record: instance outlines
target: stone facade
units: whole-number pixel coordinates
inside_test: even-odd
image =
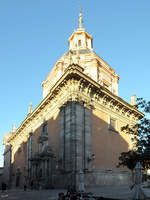
[[[69,39],[70,50],[62,57],[58,61],[46,79],[42,84],[43,88],[43,100],[33,111],[30,104],[29,113],[18,129],[6,136],[4,146],[10,149],[4,155],[4,160],[10,160],[9,164],[4,166],[4,170],[8,169],[9,177],[7,183],[12,187],[21,187],[25,184],[35,188],[66,187],[70,185],[74,186],[78,189],[79,181],[79,174],[82,169],[84,174],[85,186],[91,186],[119,184],[128,183],[130,178],[129,173],[127,170],[117,168],[119,154],[132,148],[131,137],[121,131],[121,127],[127,124],[133,124],[144,115],[136,109],[135,104],[130,105],[118,96],[118,83],[119,77],[109,65],[94,53],[92,45],[92,37],[82,27],[82,13],[80,13],[78,28]]]

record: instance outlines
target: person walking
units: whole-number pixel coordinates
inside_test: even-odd
[[[2,182],[2,192],[6,192],[7,185],[5,184],[7,183]]]

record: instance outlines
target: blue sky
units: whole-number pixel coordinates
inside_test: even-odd
[[[3,155],[2,139],[5,133],[11,131],[14,122],[18,128],[28,112],[29,103],[32,102],[34,108],[39,104],[42,99],[42,89],[41,84],[44,80],[60,56],[62,56],[68,49],[68,38],[77,27],[78,23],[79,6],[83,6],[83,25],[87,31],[93,36],[93,46],[96,53],[101,57],[120,75],[119,96],[130,103],[130,96],[134,93],[139,97],[143,97],[150,101],[149,83],[150,67],[150,11],[150,0],[76,0],[12,0],[0,0],[0,89],[1,93],[0,104],[0,166],[3,165],[2,153]]]

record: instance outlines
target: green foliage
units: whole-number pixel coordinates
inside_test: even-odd
[[[131,126],[128,125],[122,128],[121,130],[125,132],[126,134],[130,134],[132,137],[133,146],[133,150],[131,151],[126,152],[122,152],[119,157],[119,163],[117,167],[124,166],[128,167],[128,169],[133,170],[137,162],[141,162],[142,165],[144,170],[149,169],[150,167],[150,120],[148,119],[150,112],[150,101],[147,102],[147,101],[142,98],[138,98],[137,101],[137,108],[145,114],[145,116],[141,119],[139,120],[137,124]]]
[[[119,162],[117,166],[118,167],[122,166],[125,167],[125,165],[128,169],[133,170],[135,167],[137,162],[140,162],[142,166],[143,170],[145,170],[150,169],[150,158],[149,151],[147,154],[145,150],[143,153],[139,153],[136,151],[129,151],[127,152],[122,152],[119,157]]]
[[[117,167],[124,166],[125,168],[125,165],[128,169],[133,170],[138,160],[138,154],[134,151],[129,151],[127,152],[123,152],[120,154],[119,161],[119,165],[118,163]]]

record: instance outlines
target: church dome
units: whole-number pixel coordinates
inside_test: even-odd
[[[79,20],[79,24],[77,30],[76,29],[68,39],[69,49],[64,55],[59,58],[52,70],[48,75],[46,79],[42,84],[43,90],[43,98],[45,98],[54,84],[55,84],[64,73],[66,69],[70,64],[75,63],[73,64],[78,64],[85,70],[82,72],[91,78],[98,83],[102,85],[116,95],[118,95],[118,89],[119,75],[115,73],[114,69],[113,69],[101,58],[94,52],[93,47],[93,40],[92,36],[88,33],[86,31],[83,27],[82,22],[82,13],[80,9]]]

